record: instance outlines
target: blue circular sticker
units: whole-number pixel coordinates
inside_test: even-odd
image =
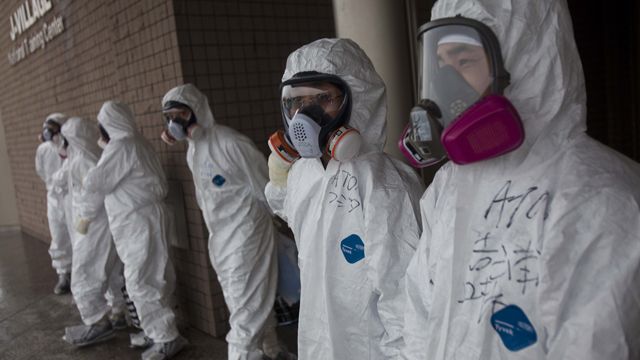
[[[212,182],[215,185],[219,187],[223,185],[226,181],[226,179],[222,176],[218,174],[213,177]]]
[[[518,351],[537,343],[537,335],[535,329],[522,309],[515,305],[509,305],[504,308],[494,313],[491,317],[491,323],[494,329],[499,335],[506,348],[511,351]]]
[[[359,236],[355,234],[352,234],[342,240],[340,244],[342,252],[345,258],[348,263],[353,264],[361,260],[365,257],[365,247],[363,242]]]

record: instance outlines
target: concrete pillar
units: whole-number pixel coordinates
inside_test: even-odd
[[[633,134],[634,150],[633,156],[636,161],[640,162],[640,117],[639,119],[640,111],[640,93],[640,73],[636,65],[635,72],[635,78],[633,92],[633,96],[636,100],[632,99],[633,103],[632,113],[631,114],[634,121],[635,134]],[[636,43],[640,42],[640,26],[638,22],[634,22],[635,32],[635,37],[634,39]],[[634,1],[634,11],[636,19],[640,18],[640,4]],[[636,53],[636,59],[640,58],[640,46],[634,46]]]
[[[409,112],[414,103],[411,54],[409,43],[408,27],[406,17],[406,2],[395,0],[333,0],[337,37],[350,38],[359,44],[371,59],[376,69],[386,84],[388,107],[386,152],[399,158],[403,158],[396,145],[398,139],[409,117]]]
[[[10,229],[17,228],[19,224],[15,193],[15,188],[12,179],[11,168],[9,163],[9,159],[6,144],[4,127],[2,123],[2,118],[0,115],[0,169],[4,169],[0,173],[0,232],[6,229]]]

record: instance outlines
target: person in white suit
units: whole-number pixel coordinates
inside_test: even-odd
[[[64,339],[73,345],[84,346],[107,340],[114,335],[115,326],[126,327],[126,320],[124,316],[124,300],[120,290],[124,284],[122,273],[122,264],[117,256],[109,228],[108,220],[104,205],[104,197],[97,194],[84,191],[82,181],[87,173],[98,161],[101,152],[95,142],[98,132],[95,122],[77,117],[70,117],[60,129],[66,145],[62,149],[67,157],[64,166],[54,175],[56,186],[69,189],[69,196],[71,200],[71,211],[66,214],[75,225],[74,233],[72,237],[73,255],[71,279],[71,292],[84,324],[65,328]]]
[[[586,135],[586,99],[584,78],[566,0],[507,1],[475,0],[440,0],[433,6],[432,21],[421,28],[422,78],[422,118],[418,112],[414,121],[434,119],[443,127],[442,144],[451,160],[439,169],[420,203],[424,230],[417,251],[407,270],[404,359],[637,359],[640,353],[640,165]]]
[[[298,341],[299,356],[303,359],[386,359],[397,358],[403,345],[404,273],[417,245],[420,233],[418,201],[425,188],[413,168],[383,153],[387,113],[385,85],[365,53],[355,42],[347,39],[320,39],[298,49],[289,55],[282,79],[281,103],[285,138],[277,142],[271,142],[272,153],[269,158],[270,176],[265,192],[271,208],[291,227],[299,249],[301,288]],[[280,150],[291,146],[297,153],[288,152],[286,157]],[[285,160],[295,159],[296,153],[300,157],[290,165]]]
[[[179,334],[176,323],[175,314],[170,305],[170,297],[174,290],[175,276],[169,254],[167,209],[164,200],[169,189],[158,157],[149,143],[137,130],[133,113],[127,105],[119,102],[106,101],[98,114],[98,119],[104,150],[96,166],[89,171],[83,182],[86,191],[104,196],[104,203],[117,252],[123,263],[126,289],[137,310],[145,335],[153,341],[153,345],[142,354],[142,359],[169,359],[186,346],[187,341]]]
[[[266,159],[249,138],[230,128],[215,122],[207,97],[192,84],[184,84],[171,89],[165,94],[162,103],[167,128],[161,136],[166,143],[173,144],[177,141],[188,141],[187,162],[194,179],[197,201],[205,220],[209,233],[208,247],[210,260],[222,289],[226,304],[230,312],[230,330],[226,337],[228,345],[228,360],[261,359],[263,355],[271,359],[287,359],[296,358],[280,345],[275,330],[276,324],[273,311],[277,286],[276,229],[264,195],[264,188],[268,179]]]
[[[47,217],[51,238],[49,251],[52,261],[52,266],[58,274],[58,280],[54,288],[54,294],[64,294],[70,292],[70,280],[72,256],[72,250],[71,239],[67,227],[64,208],[68,189],[55,189],[53,185],[53,176],[62,166],[64,160],[59,156],[58,151],[63,140],[60,135],[60,130],[66,119],[66,115],[59,113],[53,113],[48,116],[43,124],[42,132],[39,136],[41,143],[36,150],[35,165],[36,172],[45,184],[47,189]]]

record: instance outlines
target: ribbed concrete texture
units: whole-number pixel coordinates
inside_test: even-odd
[[[139,359],[142,351],[129,348],[129,333],[133,331],[120,331],[115,338],[96,346],[79,349],[72,347],[61,339],[65,327],[80,324],[80,317],[70,295],[56,296],[52,291],[56,281],[55,271],[51,267],[46,244],[29,236],[14,232],[10,233],[0,233],[0,360],[55,359],[90,359],[95,360],[118,359]],[[214,338],[195,329],[182,327],[181,331],[190,342],[190,346],[181,352],[175,359],[226,359],[226,344],[223,340]]]

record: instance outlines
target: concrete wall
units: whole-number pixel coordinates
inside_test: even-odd
[[[10,167],[13,175],[21,227],[23,231],[40,239],[49,239],[46,211],[45,187],[35,173],[34,158],[37,145],[36,137],[47,114],[57,112],[94,119],[103,102],[110,99],[118,99],[130,104],[136,116],[138,128],[151,142],[161,157],[165,170],[169,170],[173,155],[162,144],[158,137],[163,125],[159,113],[159,103],[166,90],[182,82],[182,69],[180,64],[172,0],[131,1],[127,0],[105,1],[84,1],[52,0],[53,9],[13,42],[6,32],[0,35],[0,48],[5,54],[24,40],[36,36],[44,24],[53,22],[55,18],[62,17],[64,30],[44,46],[12,66],[5,55],[0,60],[0,76],[7,87],[12,90],[0,93],[0,109],[6,134]],[[4,2],[0,12],[0,29],[10,29],[9,17],[24,1],[13,0]]]
[[[265,153],[268,134],[280,126],[278,87],[287,55],[301,45],[317,38],[335,35],[331,0],[311,1],[264,0],[260,1],[200,0],[100,0],[90,1],[50,0],[52,8],[30,28],[12,40],[9,35],[10,17],[26,1],[6,0],[0,10],[0,50],[0,76],[7,91],[0,93],[0,115],[6,132],[8,165],[2,175],[12,174],[16,196],[19,222],[23,231],[40,239],[49,240],[45,187],[35,173],[34,158],[38,143],[36,137],[47,114],[57,112],[94,119],[104,101],[116,98],[131,105],[136,117],[138,128],[158,152],[169,180],[182,190],[187,224],[178,248],[173,248],[172,256],[178,275],[177,294],[181,305],[181,312],[191,325],[215,336],[223,336],[227,329],[227,312],[221,292],[207,255],[207,232],[195,199],[191,175],[185,164],[185,144],[169,147],[158,138],[163,126],[160,113],[161,99],[167,90],[185,82],[193,82],[208,95],[217,121],[235,128],[250,136]],[[44,24],[53,24],[61,18],[63,30],[57,29],[54,37],[13,65],[16,50],[25,39],[37,38]]]
[[[397,147],[396,142],[408,120],[410,111],[414,103],[412,66],[407,21],[407,9],[405,1],[371,0],[334,0],[334,13],[336,20],[336,30],[339,37],[351,38],[360,45],[370,58],[377,72],[386,84],[388,113],[387,118],[387,141],[384,151],[401,159],[403,158]]]
[[[5,138],[4,127],[2,124],[2,114],[0,114],[0,169],[3,169],[0,172],[0,231],[17,227],[19,225],[18,220],[18,214],[15,196],[15,192],[6,144]]]
[[[129,103],[138,117],[138,128],[152,139],[159,129],[155,107],[166,88],[182,81],[171,1],[149,1],[133,3],[127,0],[82,2],[63,0],[51,0],[53,8],[13,42],[6,32],[0,35],[0,48],[4,52],[0,65],[0,75],[7,87],[12,90],[0,93],[0,108],[7,141],[9,160],[15,186],[20,223],[24,231],[39,238],[48,238],[44,185],[35,173],[34,158],[38,142],[36,137],[47,114],[57,112],[94,119],[104,100],[116,98]],[[45,23],[50,24],[57,18],[62,18],[64,31],[19,62],[11,65],[5,55],[23,41],[36,37]],[[10,29],[9,17],[24,1],[12,0],[3,2],[0,18],[0,29]],[[154,145],[159,149],[160,140],[154,140]]]
[[[319,38],[335,36],[331,0],[315,1],[296,1],[278,0],[266,1],[246,0],[230,1],[175,1],[176,26],[184,81],[194,84],[208,96],[215,120],[221,124],[229,126],[249,136],[264,153],[269,153],[266,141],[271,133],[282,127],[279,102],[279,85],[288,54],[302,45]],[[220,335],[226,333],[228,316],[223,297],[207,255],[207,232],[202,220],[194,195],[192,180],[184,160],[185,153],[183,144],[169,148],[169,177],[183,182],[187,210],[190,251],[176,249],[176,267],[180,283],[179,294],[188,295],[189,303],[186,309],[191,322],[200,324],[198,328],[213,329],[213,333]]]

